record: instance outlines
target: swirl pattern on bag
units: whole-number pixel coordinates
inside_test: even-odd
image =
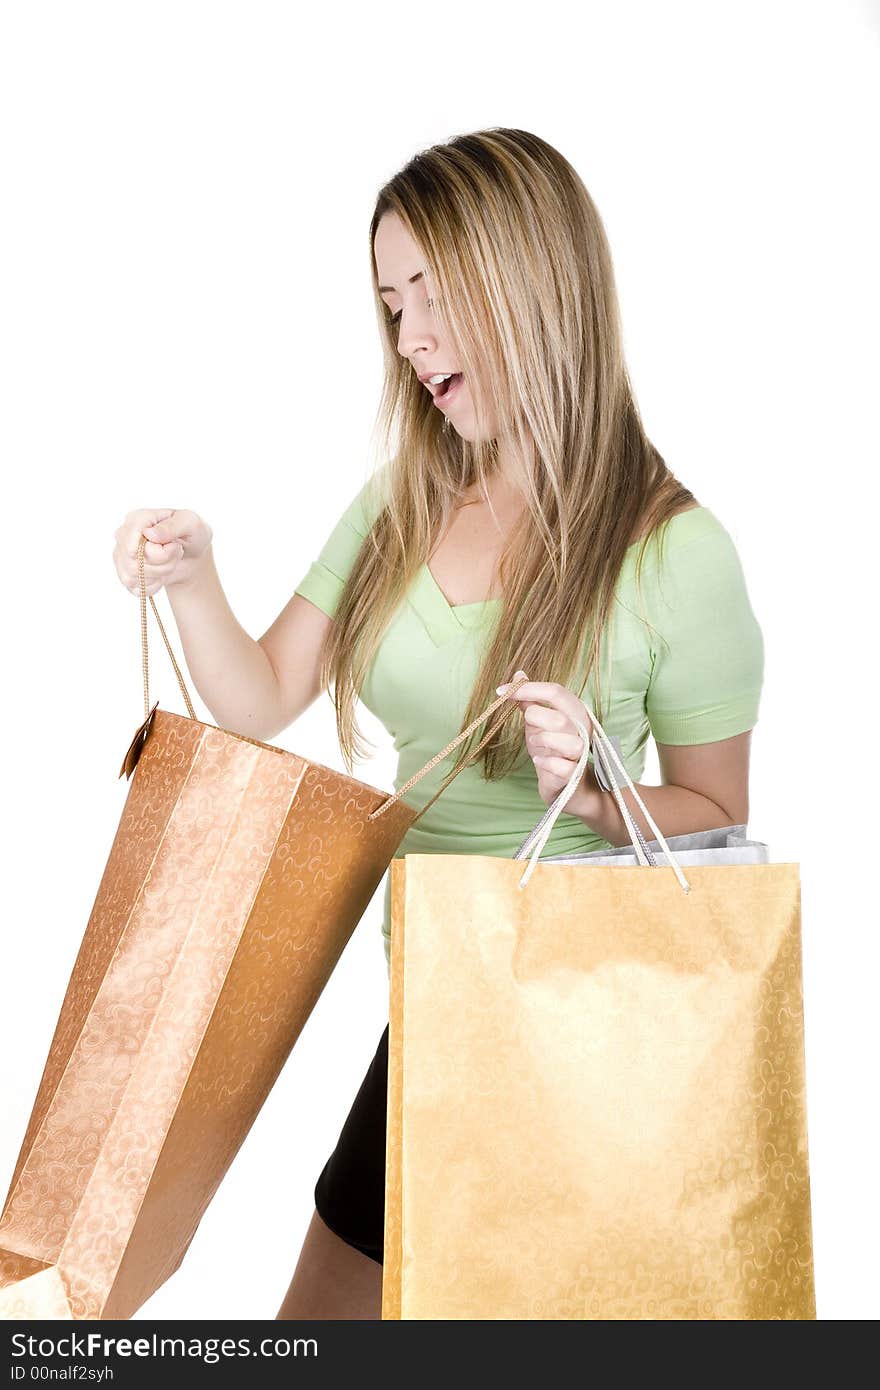
[[[798,864],[768,863],[689,866],[690,894],[683,894],[668,867],[540,863],[525,891],[519,888],[521,864],[484,855],[409,855],[392,863],[392,954],[383,1317],[415,1319],[815,1319],[806,1115]]]
[[[373,822],[366,819],[388,794],[303,758],[158,709],[130,782],[126,803],[73,970],[0,1223],[0,1318],[127,1318],[178,1268],[209,1201],[231,1163],[416,811],[400,801]]]

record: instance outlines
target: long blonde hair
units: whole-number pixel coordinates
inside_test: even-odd
[[[384,482],[383,504],[344,586],[322,653],[322,690],[332,683],[340,748],[349,771],[365,752],[354,703],[387,625],[469,488],[484,495],[498,459],[498,439],[470,442],[442,429],[441,413],[398,350],[388,308],[379,294],[373,246],[380,217],[395,212],[423,252],[437,295],[435,306],[469,386],[480,427],[490,395],[525,504],[498,565],[503,607],[474,684],[462,729],[496,698],[495,687],[521,668],[533,679],[583,687],[593,673],[596,715],[602,723],[601,665],[618,572],[634,537],[643,536],[636,567],[637,587],[648,543],[662,540],[667,520],[694,496],[674,477],[643,430],[623,356],[621,323],[610,250],[601,218],[583,182],[565,158],[543,139],[520,129],[494,128],[452,138],[415,156],[380,189],[370,225],[370,264],[385,364],[384,385],[376,420]],[[494,722],[498,730],[480,755],[487,781],[504,777],[523,757],[523,718],[517,713],[500,722],[501,709],[458,747],[455,765],[461,765]]]

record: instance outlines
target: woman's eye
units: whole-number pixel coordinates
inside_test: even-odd
[[[402,309],[389,317],[389,325],[393,327],[400,321],[402,314]],[[428,308],[432,310],[435,306],[435,300],[432,298],[428,298],[426,302]]]

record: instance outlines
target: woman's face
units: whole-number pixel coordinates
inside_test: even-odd
[[[392,325],[398,336],[397,349],[422,381],[422,388],[433,396],[435,409],[441,410],[455,430],[465,439],[475,442],[477,429],[474,406],[467,380],[457,372],[458,364],[450,347],[437,323],[431,301],[434,295],[419,248],[396,213],[387,212],[380,218],[375,235],[374,252],[380,293],[392,316]],[[431,383],[427,378],[451,372],[455,374],[448,385]],[[495,421],[490,412],[488,439],[495,436]]]

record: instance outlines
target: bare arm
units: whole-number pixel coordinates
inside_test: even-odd
[[[639,794],[665,837],[727,825],[747,824],[749,811],[748,782],[751,730],[730,738],[706,744],[685,746],[656,744],[664,784],[659,786],[636,783]],[[592,830],[615,846],[630,845],[630,840],[614,796],[599,786],[592,768],[588,765],[589,776],[584,780],[582,797],[576,812]],[[632,794],[622,783],[615,766],[615,773],[625,803],[647,840],[655,838]]]
[[[262,638],[255,640],[239,624],[225,596],[209,545],[190,579],[166,587],[189,671],[198,692],[218,726],[263,741],[270,741],[290,725],[319,695],[320,651],[326,629],[333,620],[300,595],[294,595]]]
[[[276,675],[278,702],[270,739],[290,724],[320,695],[320,660],[323,643],[333,621],[321,608],[299,594],[294,594],[258,642]]]

